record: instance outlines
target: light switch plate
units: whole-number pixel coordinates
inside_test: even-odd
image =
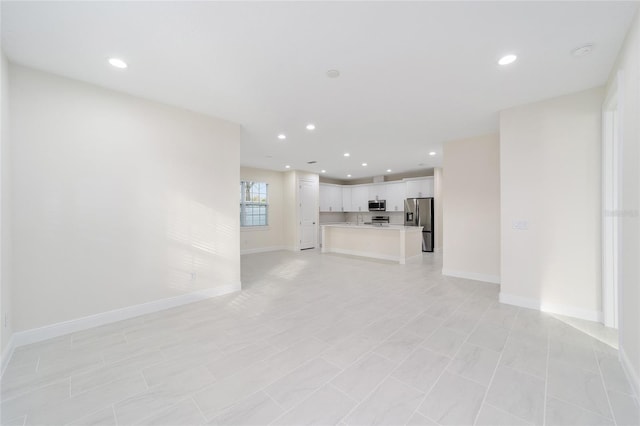
[[[520,220],[516,221],[513,221],[512,224],[512,228],[518,230],[528,230],[528,221],[524,220]]]

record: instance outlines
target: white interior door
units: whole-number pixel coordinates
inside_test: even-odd
[[[318,209],[316,205],[317,194],[316,193],[316,186],[314,182],[301,180],[299,182],[299,194],[300,206],[299,214],[300,222],[299,220],[300,250],[315,248],[316,246],[316,215]]]

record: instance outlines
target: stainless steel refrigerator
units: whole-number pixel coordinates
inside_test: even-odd
[[[405,214],[405,226],[423,226],[422,237],[422,252],[433,252],[434,246],[434,211],[433,198],[409,198],[405,200],[405,206],[404,210]]]

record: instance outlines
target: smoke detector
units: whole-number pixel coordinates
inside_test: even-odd
[[[330,78],[336,78],[340,76],[340,72],[339,71],[335,69],[331,69],[326,72],[326,75]]]
[[[577,48],[572,51],[572,55],[576,57],[580,57],[585,56],[589,54],[593,51],[594,47],[594,45],[592,44],[588,44]]]

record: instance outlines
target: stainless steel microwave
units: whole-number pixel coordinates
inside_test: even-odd
[[[368,205],[368,210],[371,211],[386,211],[386,200],[369,200]]]

